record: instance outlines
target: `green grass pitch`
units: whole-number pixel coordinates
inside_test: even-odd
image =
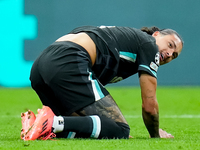
[[[173,139],[150,139],[147,131],[143,123],[141,115],[141,106],[140,87],[108,87],[109,92],[113,96],[131,127],[131,131],[130,133],[134,138],[126,140],[124,139],[120,140],[118,139],[114,140],[78,139],[61,139],[42,141],[37,140],[35,141],[24,141],[20,139],[21,122],[20,113],[28,110],[29,109],[36,113],[38,108],[43,107],[39,99],[35,93],[31,88],[14,89],[6,88],[0,88],[0,149],[12,149],[19,150],[23,149],[34,150],[46,149],[61,150],[65,149],[68,150],[108,150],[135,150],[153,150],[157,149],[168,150],[180,149],[195,150],[200,149],[200,87],[158,87],[157,94],[157,98],[159,103],[160,121],[160,127],[176,137]]]

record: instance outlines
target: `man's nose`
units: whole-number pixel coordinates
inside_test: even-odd
[[[167,51],[167,56],[170,57],[173,55],[174,50],[171,50],[171,49]]]

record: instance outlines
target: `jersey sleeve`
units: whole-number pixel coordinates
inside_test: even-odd
[[[143,71],[147,72],[147,73],[156,78],[157,78],[157,73],[159,65],[159,54],[157,45],[153,42],[148,42],[150,43],[143,44],[141,47],[138,60],[138,72]]]

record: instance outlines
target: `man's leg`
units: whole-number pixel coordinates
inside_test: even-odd
[[[56,60],[56,63],[49,58],[50,55],[43,55],[43,57],[40,61],[40,65],[34,65],[32,69],[31,78],[31,83],[33,88],[39,96],[43,104],[49,106],[53,111],[56,116],[52,115],[46,120],[42,119],[44,118],[43,114],[49,113],[44,110],[40,115],[41,120],[37,118],[37,122],[33,124],[35,128],[39,127],[44,126],[42,133],[47,133],[52,131],[51,126],[53,127],[53,132],[57,133],[57,137],[59,137],[59,133],[68,133],[61,137],[82,137],[87,138],[91,137],[98,138],[128,138],[129,134],[129,127],[117,105],[114,101],[111,96],[104,96],[108,95],[108,91],[102,86],[96,78],[91,68],[91,64],[89,60],[89,55],[83,50],[78,50],[81,48],[71,45],[75,47],[72,49],[64,50],[60,49],[60,53],[61,51],[65,57],[58,57],[61,58],[58,62]],[[75,117],[69,115],[73,112],[79,115]],[[54,50],[57,51],[57,48],[47,51],[54,54]],[[51,70],[55,70],[56,74],[50,75]],[[30,134],[33,133],[38,133],[31,128]],[[50,127],[51,128],[45,128],[46,121]],[[49,68],[49,63],[48,64],[46,62],[51,62],[51,68]],[[40,78],[42,82],[38,82],[38,78]],[[67,59],[68,61],[67,66],[65,62]],[[76,50],[78,55],[74,55]],[[78,60],[75,64],[74,60]],[[95,101],[100,98],[101,100]],[[61,117],[57,115],[63,115]],[[83,110],[78,110],[81,108]],[[64,65],[57,65],[62,64]]]
[[[49,106],[56,115],[60,115],[60,111],[56,108],[58,108],[57,104],[58,105],[55,101],[56,98],[53,91],[52,90],[44,81],[41,75],[37,66],[38,66],[38,60],[36,60],[33,65],[31,71],[30,79],[31,81],[31,85],[32,87],[39,97],[43,105],[48,106]]]
[[[77,114],[81,116],[96,115],[103,117],[105,117],[112,120],[116,122],[119,122],[127,124],[127,122],[121,112],[119,108],[114,100],[111,95],[107,95],[107,96],[98,101],[97,101],[90,105],[86,107],[79,111],[76,111]]]
[[[54,130],[55,133],[56,131],[58,136],[67,138],[65,137],[72,138],[70,137],[83,138],[87,138],[92,137],[101,139],[102,138],[110,138],[108,139],[117,138],[128,138],[130,129],[126,121],[119,108],[113,99],[110,95],[109,95],[105,97],[84,108],[83,109],[72,114],[76,116],[64,117],[54,117],[54,123],[55,123],[53,127],[56,128],[61,127],[59,131]],[[63,122],[63,124],[59,125],[60,122]],[[59,133],[57,133],[61,131],[63,132]]]

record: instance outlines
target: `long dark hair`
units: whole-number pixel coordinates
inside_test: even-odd
[[[175,30],[169,29],[159,29],[158,27],[152,26],[154,27],[143,27],[142,26],[141,31],[145,32],[150,35],[151,35],[155,32],[158,31],[163,35],[169,35],[174,34],[178,36],[182,43],[183,46],[183,42],[184,43],[182,38]]]

